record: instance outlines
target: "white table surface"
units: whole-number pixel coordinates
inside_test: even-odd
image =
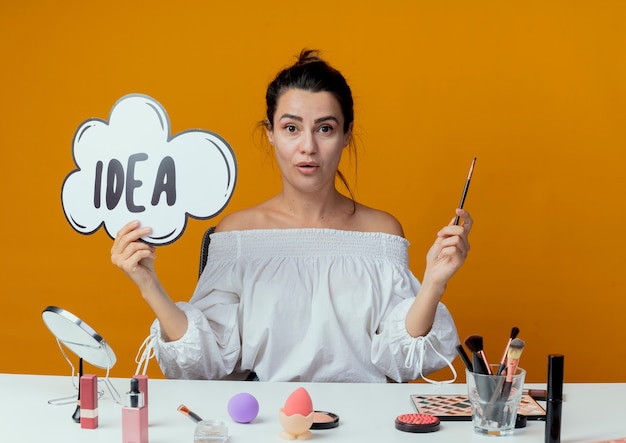
[[[194,422],[176,410],[183,403],[203,418],[221,419],[228,425],[231,443],[252,442],[285,442],[279,436],[281,429],[277,414],[289,395],[300,386],[305,387],[311,396],[315,409],[334,412],[340,416],[340,426],[334,429],[313,431],[313,441],[336,442],[481,442],[501,440],[511,442],[544,442],[544,422],[529,421],[527,427],[508,437],[488,437],[475,435],[470,422],[442,422],[438,433],[415,434],[398,431],[393,424],[397,415],[415,412],[409,394],[465,394],[466,385],[390,384],[299,383],[213,381],[189,381],[154,379],[149,381],[149,439],[151,443],[193,442]],[[70,377],[29,375],[0,374],[0,442],[90,442],[121,442],[121,406],[115,403],[107,390],[99,403],[99,427],[94,430],[81,429],[71,418],[76,404],[61,406],[50,405],[47,401],[75,393]],[[621,384],[566,384],[564,390],[566,398],[563,408],[562,443],[582,443],[626,437],[626,383]],[[225,407],[229,399],[239,392],[248,392],[256,397],[260,405],[259,415],[251,424],[237,424],[229,416]],[[122,395],[128,390],[129,380],[116,378],[110,380]],[[527,385],[531,387],[544,388],[539,385]]]

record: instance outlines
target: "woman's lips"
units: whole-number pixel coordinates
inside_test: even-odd
[[[298,170],[305,174],[310,174],[316,171],[316,170],[319,166],[315,163],[303,162],[302,163],[298,163],[296,166]]]

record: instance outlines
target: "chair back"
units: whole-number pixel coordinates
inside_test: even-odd
[[[215,230],[215,226],[212,226],[206,230],[202,238],[200,255],[199,268],[198,278],[200,277],[206,265],[208,256],[210,241],[210,236]]]
[[[200,258],[198,279],[200,277],[206,265],[208,256],[210,241],[210,236],[215,230],[215,226],[212,226],[205,231],[202,238]],[[250,371],[246,377],[246,381],[258,381],[259,379],[254,371]]]

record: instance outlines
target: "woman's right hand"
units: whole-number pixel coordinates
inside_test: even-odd
[[[183,336],[187,329],[187,318],[185,314],[171,299],[161,286],[154,269],[155,247],[140,241],[141,238],[151,233],[152,229],[148,227],[140,227],[139,221],[133,221],[121,228],[117,234],[111,250],[111,261],[128,275],[138,287],[144,299],[151,308],[161,323],[161,331],[162,339],[166,341],[176,340]]]
[[[140,227],[140,221],[132,221],[121,228],[117,234],[111,249],[111,262],[117,266],[141,289],[156,282],[157,278],[154,269],[155,247],[139,240],[152,232],[150,227]]]

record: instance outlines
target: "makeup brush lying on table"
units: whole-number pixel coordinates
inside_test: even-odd
[[[492,375],[491,369],[487,360],[483,347],[483,337],[479,335],[471,335],[466,338],[465,343],[468,349],[472,352],[473,360],[473,364],[474,372],[480,374],[485,374]]]
[[[526,342],[518,338],[514,338],[510,343],[507,356],[506,379],[502,389],[500,398],[503,400],[507,399],[510,393],[513,380],[518,368],[520,358]]]
[[[188,417],[193,421],[197,423],[203,420],[202,418],[192,411],[186,406],[182,404],[176,409],[180,412]]]

